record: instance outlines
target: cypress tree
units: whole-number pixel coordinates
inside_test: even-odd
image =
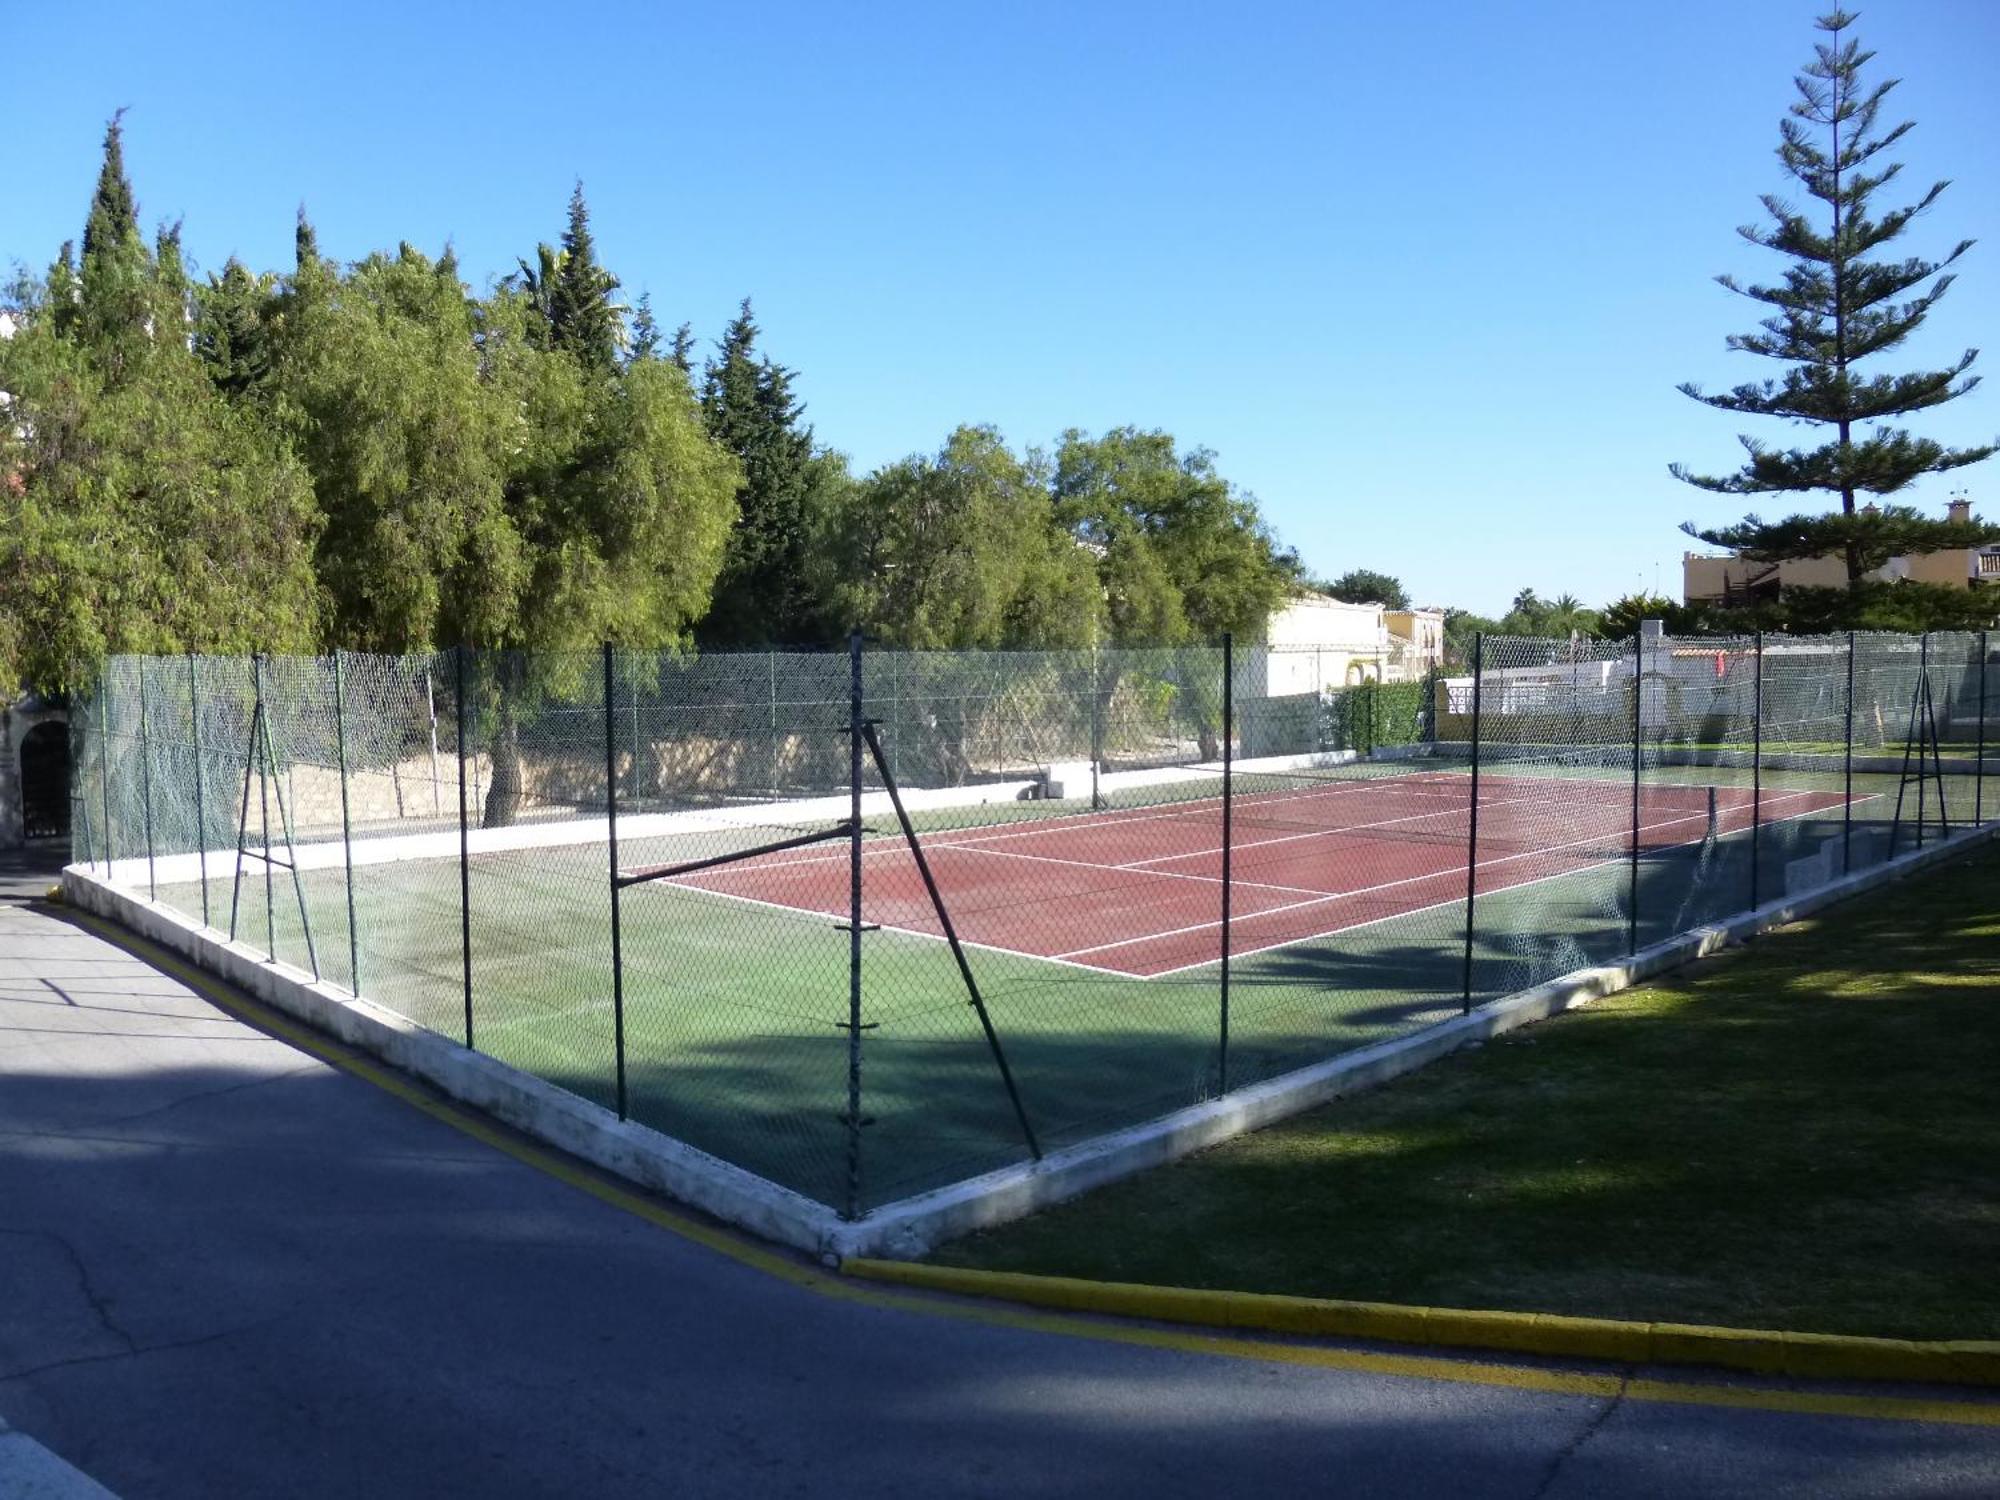
[[[818,635],[816,597],[808,572],[808,543],[825,503],[822,467],[815,464],[812,429],[801,422],[804,408],[791,391],[794,372],[756,354],[759,331],[746,297],[705,370],[701,401],[710,436],[742,463],[743,477],[737,492],[738,511],[702,637],[709,644],[738,645],[810,642]]]
[[[1995,446],[1952,449],[1887,423],[1964,395],[1976,386],[1973,348],[1944,369],[1863,377],[1854,367],[1905,342],[1952,283],[1951,267],[1973,244],[1962,240],[1939,260],[1866,258],[1896,237],[1946,189],[1940,180],[1912,204],[1874,214],[1871,200],[1900,171],[1900,164],[1870,165],[1913,127],[1909,121],[1878,131],[1878,114],[1896,79],[1866,87],[1860,72],[1874,55],[1843,35],[1856,17],[1838,8],[1815,23],[1827,36],[1795,81],[1799,96],[1780,125],[1779,158],[1785,170],[1825,212],[1826,226],[1772,194],[1761,199],[1772,223],[1741,227],[1741,236],[1790,260],[1781,283],[1761,286],[1720,275],[1719,284],[1773,310],[1756,332],[1729,336],[1727,347],[1789,364],[1782,378],[1746,383],[1714,396],[1689,383],[1681,391],[1717,409],[1833,428],[1831,440],[1817,447],[1776,450],[1747,435],[1740,437],[1749,459],[1737,473],[1711,478],[1672,464],[1674,476],[1705,490],[1727,495],[1836,493],[1842,502],[1838,515],[1795,515],[1768,524],[1753,514],[1736,526],[1706,530],[1684,527],[1693,536],[1763,561],[1841,555],[1851,586],[1893,554],[1975,544],[2000,534],[2000,529],[1922,519],[1911,506],[1857,507],[1857,494],[1894,495],[1923,475],[1953,470],[1989,457]]]
[[[570,351],[586,368],[608,372],[616,363],[619,339],[618,314],[610,302],[610,294],[620,283],[597,262],[582,185],[579,180],[571,196],[561,255],[548,295],[549,317],[555,346]]]
[[[651,306],[649,293],[642,293],[638,300],[632,322],[631,340],[627,357],[629,362],[640,362],[657,358],[661,335]]]
[[[136,204],[122,157],[122,118],[125,111],[121,107],[107,124],[101,165],[81,245],[86,265],[93,255],[137,241],[139,236]]]

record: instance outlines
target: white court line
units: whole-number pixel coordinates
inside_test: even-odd
[[[1426,819],[1468,815],[1468,804],[1359,824],[1334,826],[1262,839],[1232,840],[1230,849],[1235,852],[1305,839],[1332,837]],[[1142,869],[1147,865],[1223,853],[1222,845],[1208,849],[1153,857],[1112,866],[1121,869]],[[1499,807],[1542,805],[1551,799],[1518,797],[1481,800],[1481,810]],[[1621,803],[1583,803],[1586,808],[1601,808],[1608,813],[1623,813],[1627,804]],[[1705,815],[1706,806],[1688,811]]]
[[[803,907],[667,879],[657,884],[688,894],[714,897],[798,917],[818,918],[834,924],[845,920],[846,913],[832,913],[816,907]],[[962,947],[1018,958],[1057,964],[1100,976],[1110,975],[1131,979],[1145,979],[1153,976],[1137,975],[1125,970],[1078,962],[1017,948],[969,939],[960,934],[959,940]],[[875,923],[880,930],[942,943],[949,943],[942,933],[887,923]],[[864,908],[864,923],[869,919]]]
[[[1329,928],[1316,932],[1279,940],[1250,949],[1232,951],[1232,961],[1313,941],[1448,907],[1463,905],[1463,897],[1455,895],[1446,900],[1387,914],[1381,917]],[[1620,856],[1509,884],[1498,889],[1509,892],[1627,862],[1629,855]],[[1139,977],[1150,979],[1167,977],[1218,964],[1218,957],[1200,960]],[[1763,827],[1835,809],[1831,807],[1810,808],[1779,818],[1764,819]],[[1706,837],[1705,833],[1701,838],[1685,839],[1673,844],[1655,846],[1649,853],[1661,853],[1701,843]],[[1856,796],[1853,800],[1856,804],[1877,798],[1883,794],[1871,793]],[[1796,791],[1782,795],[1786,797],[1822,795],[1816,792]],[[1718,837],[1735,837],[1751,831],[1747,826]],[[1464,866],[1456,866],[1441,874],[1458,875],[1463,873]]]
[[[1466,866],[1454,865],[1446,869],[1325,895],[1319,902],[1339,901],[1425,881],[1462,874]],[[1103,952],[1219,927],[1222,923],[1217,920],[1164,931],[1146,936],[1067,951],[1058,957],[1073,958],[1089,953]],[[1477,861],[1473,868],[1482,869],[1497,865],[1559,853],[1566,850],[1600,842],[1603,835],[1598,834],[1561,843]],[[1639,827],[1640,834],[1675,826],[1706,817],[1705,809]],[[1244,915],[1245,921],[1320,903],[1307,901]],[[1815,796],[1819,793],[1796,791],[1771,800],[1780,801],[1799,796]],[[1625,857],[1621,857],[1601,863],[1617,863]]]

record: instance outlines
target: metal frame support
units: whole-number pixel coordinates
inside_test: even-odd
[[[1753,664],[1753,816],[1751,832],[1750,907],[1753,911],[1760,905],[1761,883],[1761,776],[1762,762],[1763,632],[1760,628],[1755,634]]]
[[[1479,798],[1480,746],[1481,734],[1484,632],[1475,634],[1473,667],[1470,794],[1463,964],[1463,1011],[1469,1015],[1472,1009]]]
[[[1645,687],[1644,632],[1640,629],[1635,631],[1634,643],[1633,710],[1633,757],[1631,799],[1630,863],[1628,901],[1628,953],[1636,954],[1639,947],[1639,906],[1643,722],[1642,703]]]
[[[142,784],[142,811],[147,860],[149,901],[157,901],[157,886],[150,769],[151,757],[149,715],[149,695],[147,689],[147,658],[137,658],[139,681],[140,729]]]
[[[1844,716],[1843,766],[1842,845],[1843,875],[1852,872],[1853,745],[1855,662],[1857,638],[1855,631],[1849,629],[1846,677],[1846,695]]]
[[[848,832],[849,850],[849,985],[847,1021],[848,1049],[847,1107],[845,1120],[847,1135],[847,1218],[860,1216],[862,1195],[862,1015],[863,1011],[862,946],[863,926],[861,785],[864,736],[863,633],[856,627],[849,636],[850,695],[850,815]]]
[[[617,787],[614,715],[614,647],[608,640],[602,645],[609,880],[613,1001],[616,1111],[621,1120],[628,1117],[628,1102],[622,950],[621,900],[622,886],[619,877],[617,818]]]
[[[1228,1093],[1230,1048],[1233,863],[1233,767],[1234,709],[1233,633],[1225,632],[1222,638],[1223,667],[1222,742],[1222,844],[1218,1092]]]
[[[197,659],[191,651],[187,656],[190,716],[190,738],[193,761],[198,865],[200,881],[202,921],[205,929],[210,925],[210,912],[206,852],[207,843],[204,786],[203,753],[200,722],[200,701],[197,677]]]
[[[995,1027],[921,843],[903,805],[898,786],[872,721],[861,720],[861,733],[884,784],[899,825],[932,904],[1002,1080],[1023,1136],[1033,1158],[1039,1161],[1043,1153],[1027,1113]]]
[[[347,911],[350,957],[350,992],[358,997],[361,992],[361,975],[358,953],[358,925],[354,886],[353,846],[347,751],[343,653],[337,648],[333,656],[333,671],[336,717],[336,743],[340,788],[345,895]]]
[[[1989,632],[1982,629],[1979,639],[1979,685],[1975,761],[1975,807],[1973,823],[1976,828],[1983,822],[1983,788],[1986,742],[1985,733],[1987,710],[1987,671],[1989,660]]]
[[[470,923],[469,834],[466,765],[466,731],[469,647],[462,643],[456,649],[456,744],[459,815],[462,972],[465,1044],[468,1049],[474,1048],[473,988]]]

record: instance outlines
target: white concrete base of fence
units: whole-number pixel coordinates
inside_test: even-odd
[[[1579,970],[1405,1036],[1347,1053],[1096,1139],[882,1207],[852,1222],[819,1203],[519,1071],[247,947],[78,865],[64,871],[64,893],[74,905],[117,921],[286,1013],[434,1085],[443,1092],[598,1167],[780,1243],[823,1256],[913,1257],[954,1236],[1002,1223],[1413,1070],[1456,1050],[1573,1008],[1971,848],[2000,834],[1999,822],[1967,830],[1880,865],[1651,946],[1624,962]]]

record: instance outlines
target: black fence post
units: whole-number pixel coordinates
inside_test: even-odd
[[[1975,812],[1973,822],[1975,827],[1983,823],[1983,790],[1985,747],[1985,732],[1987,708],[1987,670],[1989,659],[1989,631],[1982,630],[1980,634],[1978,716],[1976,732],[1975,787]]]
[[[1843,874],[1850,874],[1852,869],[1853,740],[1856,632],[1850,628],[1847,634],[1846,696],[1844,717],[1842,837]]]
[[[1761,771],[1763,664],[1763,631],[1759,628],[1754,637],[1753,676],[1753,819],[1751,835],[1750,906],[1753,911],[1760,905],[1761,815]]]
[[[210,914],[206,854],[206,828],[204,790],[203,757],[200,732],[200,706],[195,655],[190,651],[187,655],[190,712],[190,737],[194,766],[194,783],[197,835],[198,865],[201,889],[202,917],[204,929],[210,925]]]
[[[142,811],[147,859],[149,900],[157,900],[157,892],[150,767],[149,696],[147,690],[147,657],[137,657],[139,680],[141,767],[142,771]]]
[[[1635,633],[1634,644],[1635,650],[1633,688],[1633,759],[1631,801],[1631,844],[1628,903],[1628,951],[1636,956],[1639,946],[1639,913],[1642,753],[1643,739],[1642,700],[1645,688],[1644,634],[1643,623]]]
[[[270,731],[271,708],[264,693],[264,653],[253,655],[253,673],[256,707],[253,719],[253,742],[251,756],[258,766],[258,781],[262,854],[267,921],[267,950],[272,961],[276,963],[274,876],[269,825],[271,784],[277,773],[273,749],[274,739]]]
[[[1219,1093],[1226,1093],[1229,1087],[1230,1003],[1233,869],[1233,742],[1234,730],[1233,633],[1225,632],[1222,639],[1222,843],[1220,978]]]
[[[101,779],[100,787],[104,829],[105,878],[109,883],[113,878],[113,849],[111,803],[111,780],[112,752],[108,724],[109,677],[101,667],[98,678],[98,696]]]
[[[1091,806],[1094,811],[1103,808],[1100,779],[1104,748],[1103,735],[1099,646],[1093,640],[1090,650],[1090,714]]]
[[[470,1050],[474,1045],[473,988],[470,920],[469,831],[466,766],[466,732],[469,647],[462,643],[456,649],[456,747],[459,815],[462,973],[465,1044]]]
[[[848,1218],[860,1218],[862,1207],[862,715],[862,631],[848,633]]]
[[[1927,748],[1924,716],[1928,709],[1928,654],[1929,632],[1924,630],[1920,636],[1919,674],[1913,698],[1910,738],[1914,743],[1918,770],[1917,785],[1917,822],[1916,845],[1921,850],[1924,842],[1926,817],[1926,774],[1925,759]],[[1909,752],[1906,746],[1906,761]]]
[[[1472,1010],[1479,797],[1479,785],[1483,668],[1483,631],[1475,634],[1473,666],[1470,797],[1468,836],[1465,928],[1463,959],[1463,1011],[1468,1015]]]
[[[343,853],[350,956],[350,992],[358,997],[362,993],[358,953],[358,925],[354,886],[353,843],[347,750],[344,681],[344,653],[337,648],[332,659],[336,715],[336,743],[340,790]]]
[[[621,891],[619,876],[614,701],[614,648],[608,640],[602,645],[608,849],[614,1024],[615,1090],[618,1117],[627,1119],[628,1103],[622,954]]]

